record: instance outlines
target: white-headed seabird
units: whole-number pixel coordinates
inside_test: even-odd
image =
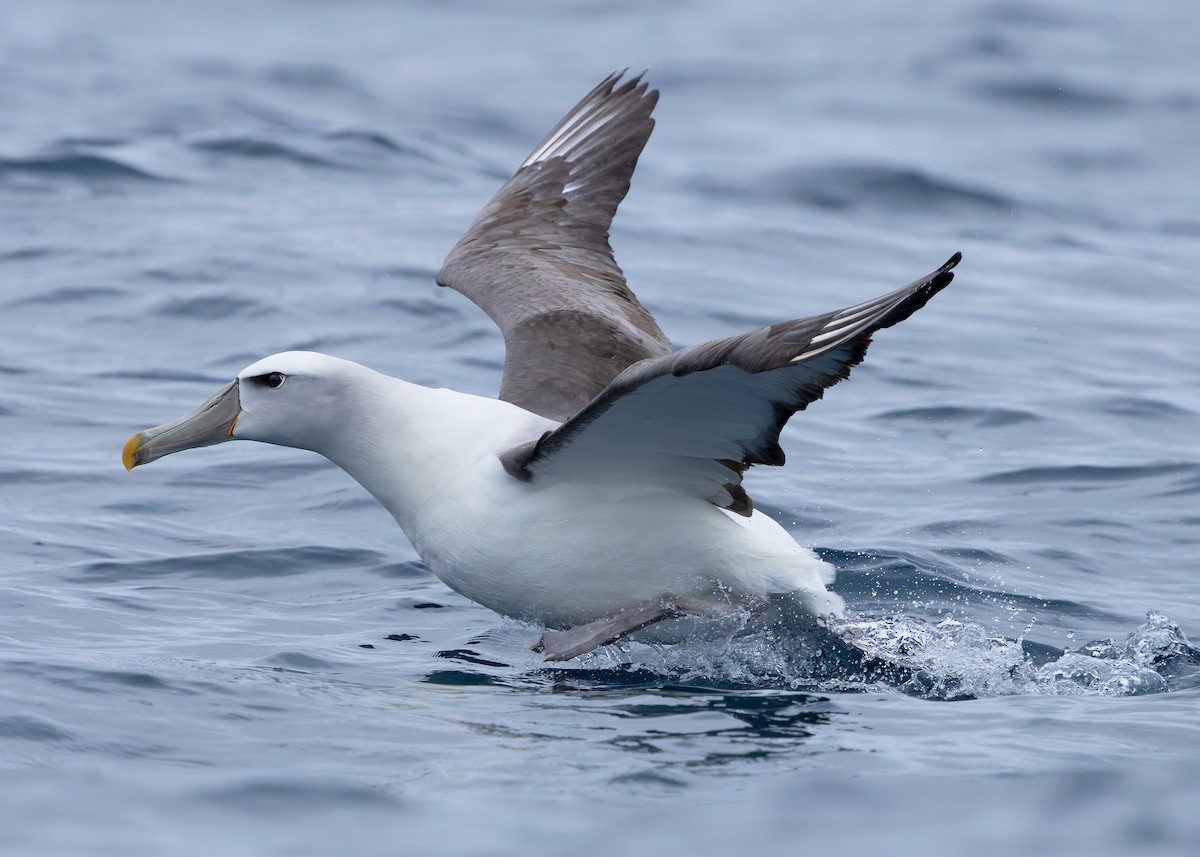
[[[628,286],[608,244],[609,227],[652,128],[658,92],[620,71],[606,78],[560,121],[487,205],[448,256],[436,280],[464,294],[487,313],[503,331],[506,355],[499,400],[415,385],[322,353],[286,352],[258,360],[187,417],[135,434],[124,447],[123,461],[129,469],[177,451],[234,440],[254,440],[319,452],[351,475],[390,511],[431,571],[455,591],[501,614],[547,627],[537,646],[548,660],[566,660],[639,631],[667,642],[689,632],[686,618],[757,610],[782,596],[819,626],[843,617],[843,600],[826,588],[835,571],[763,513],[756,513],[741,480],[749,466],[785,463],[778,439],[784,423],[861,363],[874,332],[906,319],[952,280],[960,255],[908,286],[863,304],[676,351]]]

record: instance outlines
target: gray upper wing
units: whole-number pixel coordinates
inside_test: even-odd
[[[748,516],[753,507],[740,482],[745,469],[754,464],[784,464],[778,435],[791,415],[822,396],[826,388],[849,376],[851,368],[862,361],[875,331],[903,321],[952,281],[957,253],[938,270],[893,293],[847,309],[774,325],[742,335],[698,345],[633,365],[614,380],[603,393],[558,428],[500,456],[507,471],[517,478],[596,482],[644,479],[673,492],[702,498]]]
[[[670,353],[670,343],[627,285],[608,242],[609,227],[654,124],[650,116],[659,95],[637,76],[621,83],[624,71],[608,76],[559,122],[486,206],[446,258],[436,282],[465,294],[495,321],[504,335],[506,354],[500,398],[547,417],[562,421],[592,400],[622,371],[637,361]]]

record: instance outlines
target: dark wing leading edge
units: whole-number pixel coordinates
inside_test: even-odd
[[[556,430],[500,456],[507,471],[515,477],[534,481],[624,482],[641,479],[677,493],[701,498],[747,516],[753,507],[740,481],[746,467],[756,464],[782,465],[785,457],[778,436],[791,415],[824,395],[824,390],[848,376],[851,368],[862,361],[874,332],[906,319],[954,279],[951,270],[962,258],[957,252],[937,271],[895,292],[848,309],[769,326],[743,335],[693,346],[666,356],[646,360],[622,372],[605,391]]]
[[[563,421],[598,395],[619,373],[637,361],[670,353],[670,343],[627,285],[608,242],[608,230],[618,206],[627,193],[634,168],[655,123],[650,117],[659,95],[637,76],[621,83],[622,71],[608,76],[557,124],[489,203],[451,251],[436,280],[466,295],[495,321],[504,335],[506,354],[500,398],[550,418]]]

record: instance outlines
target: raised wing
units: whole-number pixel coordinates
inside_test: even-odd
[[[504,335],[506,354],[500,398],[550,418],[563,421],[598,395],[620,372],[637,361],[670,353],[670,343],[627,285],[609,244],[608,231],[617,208],[629,189],[630,178],[655,122],[650,117],[659,95],[637,76],[622,83],[623,71],[608,76],[557,124],[489,203],[450,252],[436,280],[466,295],[494,320]]]
[[[779,443],[780,432],[791,415],[824,395],[824,390],[848,376],[852,367],[863,360],[873,332],[905,320],[954,279],[951,270],[962,258],[957,252],[938,270],[896,292],[847,309],[770,326],[739,336],[702,344],[632,366],[615,379],[603,393],[559,427],[537,440],[505,452],[500,458],[510,475],[527,480],[606,482],[642,479],[672,492],[706,499],[717,505],[748,516],[754,508],[740,481],[746,468],[755,464],[782,465],[786,459]]]

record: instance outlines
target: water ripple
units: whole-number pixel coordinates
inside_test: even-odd
[[[861,209],[948,214],[954,212],[973,211],[990,215],[1000,212],[1007,213],[1019,207],[1016,201],[997,192],[929,173],[919,169],[878,165],[844,165],[840,166],[798,167],[773,174],[754,184],[756,195],[782,199],[818,209],[844,211]],[[710,185],[710,189],[734,196],[745,196],[745,189]]]
[[[14,308],[26,306],[59,306],[84,303],[123,296],[125,291],[117,288],[101,286],[69,286],[54,289],[5,302],[3,306]]]
[[[278,141],[245,135],[201,139],[190,141],[188,145],[195,150],[215,155],[252,160],[269,160],[287,162],[301,166],[329,169],[347,169],[346,165],[333,160],[318,156]]]
[[[1179,405],[1161,400],[1142,397],[1116,397],[1105,399],[1095,403],[1095,407],[1103,412],[1118,416],[1142,419],[1163,419],[1195,416],[1195,412]]]
[[[1043,484],[1074,485],[1082,488],[1096,484],[1116,484],[1172,476],[1187,477],[1193,479],[1200,477],[1200,464],[1178,462],[1138,465],[1053,465],[1025,468],[986,475],[976,480],[979,484],[1034,485]]]
[[[168,317],[191,318],[211,321],[229,318],[261,316],[275,312],[275,308],[261,301],[225,294],[212,294],[173,298],[165,302],[154,310],[154,314]]]
[[[950,423],[979,428],[997,427],[1042,421],[1041,417],[1027,410],[995,408],[946,406],[930,406],[892,410],[874,415],[876,419],[890,421],[911,421],[925,423]]]
[[[87,153],[68,152],[41,156],[0,158],[0,178],[7,174],[27,174],[76,179],[88,182],[110,182],[133,181],[160,182],[175,181],[126,163],[113,156]]]
[[[267,68],[263,74],[266,80],[274,84],[301,90],[322,91],[333,91],[358,95],[363,93],[362,87],[351,78],[349,74],[335,66],[322,63],[308,62],[306,63],[287,63],[274,65]]]
[[[982,612],[985,606],[995,610],[1021,610],[1033,616],[1047,612],[1059,617],[1102,618],[1119,623],[1123,617],[1068,599],[1040,597],[1005,591],[981,583],[972,583],[967,580],[967,573],[959,567],[934,562],[901,552],[878,550],[844,551],[821,548],[818,553],[839,570],[833,588],[856,610],[911,611],[914,605],[920,605],[920,611],[971,610]],[[948,548],[939,552],[945,556],[972,563],[971,568],[980,563],[1002,566],[1011,564],[1011,559],[997,552],[970,548]]]
[[[314,568],[339,569],[374,567],[386,561],[382,555],[374,551],[342,548],[338,549],[321,546],[304,546],[272,549],[245,549],[200,553],[141,560],[88,562],[74,567],[76,571],[65,578],[74,581],[101,581],[112,582],[160,579],[173,576],[220,579],[274,578],[307,573]]]
[[[322,138],[336,143],[351,144],[378,150],[387,154],[398,155],[423,161],[431,162],[435,160],[434,156],[424,149],[411,145],[401,143],[384,133],[372,130],[349,128],[323,132]]]
[[[396,799],[384,791],[355,784],[331,782],[326,780],[306,780],[292,777],[287,779],[261,779],[203,792],[196,796],[202,800],[228,806],[242,813],[255,816],[281,814],[293,817],[296,805],[328,808],[347,807],[382,806],[394,811],[400,804]]]
[[[0,716],[0,740],[11,739],[22,741],[47,742],[62,742],[74,740],[74,736],[69,733],[45,720],[35,717],[20,715]]]
[[[1128,106],[1130,100],[1115,92],[1088,88],[1080,84],[1054,78],[1032,78],[1023,80],[1002,79],[976,82],[970,88],[976,93],[999,101],[1010,102],[1017,106],[1059,110],[1072,110],[1098,112],[1111,112]]]

